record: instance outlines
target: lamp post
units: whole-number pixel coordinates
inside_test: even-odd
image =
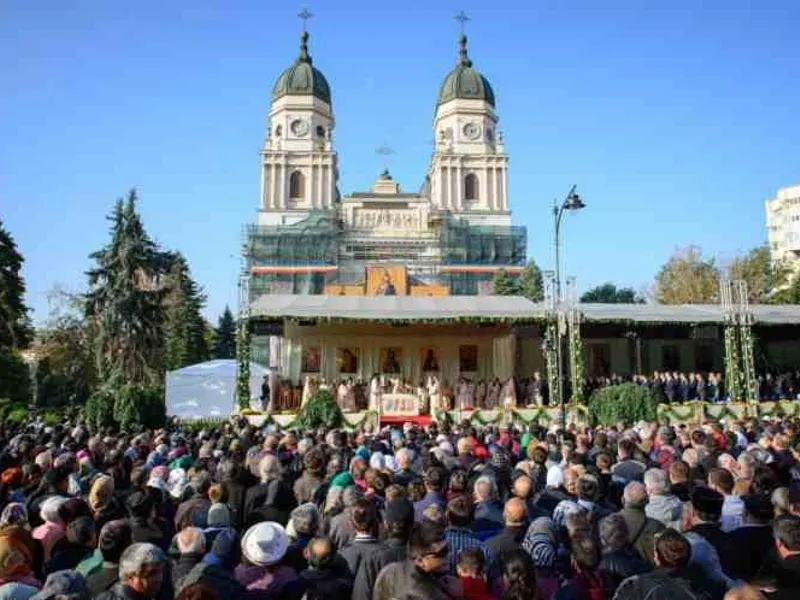
[[[564,299],[562,295],[561,282],[560,235],[560,229],[563,215],[565,211],[574,212],[584,208],[585,204],[576,192],[576,186],[574,184],[560,205],[556,202],[553,207],[554,224],[555,266],[555,301],[557,306],[558,322],[556,351],[557,355],[558,377],[559,393],[561,405],[561,416],[562,426],[566,427],[566,403],[565,380],[563,364],[564,354],[562,344],[562,327],[565,323],[565,317],[563,309]]]

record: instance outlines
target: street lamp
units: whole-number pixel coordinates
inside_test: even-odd
[[[558,309],[558,322],[556,350],[557,354],[558,376],[559,393],[561,405],[561,417],[562,425],[566,428],[566,400],[565,379],[563,365],[564,352],[562,346],[562,334],[561,327],[565,320],[563,316],[563,307],[564,301],[561,290],[560,230],[563,215],[565,211],[575,212],[586,206],[576,191],[576,186],[574,184],[559,207],[557,202],[553,205],[554,227],[554,236],[556,267],[555,272],[555,302]]]

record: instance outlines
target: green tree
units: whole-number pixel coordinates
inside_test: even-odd
[[[520,294],[520,287],[518,278],[515,277],[503,269],[496,271],[493,280],[493,292],[495,295],[506,296],[514,296]]]
[[[519,294],[534,302],[541,302],[544,298],[543,278],[541,270],[532,258],[522,271],[519,280]]]
[[[98,373],[103,381],[117,380],[134,385],[148,385],[159,384],[163,377],[163,329],[164,315],[163,300],[166,293],[164,282],[171,260],[147,234],[136,208],[137,198],[135,190],[131,190],[126,200],[118,200],[109,219],[111,223],[111,239],[105,247],[91,254],[95,267],[88,272],[89,288],[86,299],[87,314],[94,336],[94,348]]]
[[[769,302],[775,304],[800,304],[800,275],[795,275],[787,285],[777,291],[769,297]]]
[[[770,302],[774,291],[785,288],[789,282],[790,269],[783,263],[773,264],[768,245],[763,245],[752,249],[745,254],[734,259],[726,270],[727,277],[736,280],[743,280],[747,282],[748,290],[751,301],[761,303]]]
[[[580,302],[585,303],[622,304],[626,303],[644,303],[643,299],[637,295],[635,291],[631,288],[619,288],[611,282],[600,285],[585,292],[580,298]]]
[[[26,349],[33,337],[33,332],[29,321],[28,309],[24,303],[25,284],[21,274],[21,270],[24,260],[17,247],[16,242],[0,221],[0,348],[13,349]]]
[[[206,300],[206,296],[202,289],[192,278],[188,263],[180,253],[175,253],[172,258],[172,265],[166,279],[168,291],[165,300],[165,364],[167,371],[198,363],[208,358],[209,352],[206,336],[206,324],[202,314]]]
[[[81,310],[82,304],[82,297],[67,292],[59,288],[55,288],[48,293],[49,314],[44,328],[40,329],[37,336],[36,351],[38,362],[36,369],[36,390],[37,404],[41,406],[59,406],[65,404],[83,404],[92,393],[96,385],[95,367],[89,330],[85,317]]]
[[[719,282],[720,272],[713,258],[704,258],[701,249],[697,246],[690,246],[683,249],[679,249],[661,268],[655,279],[656,290],[655,295],[658,302],[662,304],[692,304],[715,303],[719,301]]]
[[[236,355],[236,323],[230,308],[226,305],[225,309],[219,318],[217,327],[214,330],[214,340],[211,353],[212,357],[216,359],[233,359]]]

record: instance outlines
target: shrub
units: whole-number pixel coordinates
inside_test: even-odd
[[[115,399],[113,393],[109,390],[102,390],[93,394],[87,401],[84,412],[86,422],[91,428],[97,429],[114,426],[116,423],[114,416]]]
[[[113,409],[114,420],[124,429],[131,430],[140,425],[153,429],[163,427],[166,419],[166,410],[162,389],[157,387],[131,386],[122,386],[117,393]]]
[[[655,421],[657,417],[657,402],[653,391],[649,388],[631,383],[626,383],[594,390],[589,402],[589,416],[592,424],[609,425],[620,423],[630,424],[640,421]]]
[[[0,398],[7,398],[12,402],[19,403],[26,406],[31,402],[31,384],[29,368],[18,351],[5,349],[0,349]]]
[[[344,419],[341,409],[335,401],[332,394],[329,390],[320,390],[314,395],[302,409],[297,420],[297,426],[304,428],[316,428],[320,427],[333,428],[337,428],[341,426],[344,421]]]
[[[6,417],[5,416],[5,421],[18,425],[20,425],[26,422],[30,415],[29,414],[28,409],[22,406],[18,406],[10,411]]]

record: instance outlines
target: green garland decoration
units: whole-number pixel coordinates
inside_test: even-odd
[[[554,406],[560,406],[561,387],[559,384],[556,344],[559,343],[557,325],[557,321],[550,321],[545,329],[544,336],[544,354],[548,384],[550,395],[550,404]]]
[[[251,347],[251,337],[246,314],[241,314],[237,324],[237,342],[236,346],[237,358],[237,382],[236,391],[237,405],[241,411],[250,407],[250,369]]]
[[[702,408],[704,418],[714,420],[718,420],[730,418],[739,419],[739,415],[726,404],[715,404],[703,403]]]
[[[742,397],[747,401],[754,403],[759,401],[755,373],[754,350],[754,338],[752,328],[749,324],[744,323],[740,325],[741,358],[742,362],[742,376],[745,395]]]
[[[572,396],[570,400],[573,403],[581,403],[585,401],[583,388],[584,372],[584,362],[583,341],[581,335],[581,314],[576,312],[573,319],[570,324],[569,331],[570,372]]]
[[[724,334],[725,358],[725,382],[727,386],[728,395],[731,401],[736,401],[742,399],[740,361],[739,357],[737,328],[735,324],[730,323],[725,325]]]
[[[696,411],[695,407],[670,405],[666,404],[659,405],[657,410],[659,419],[667,418],[671,421],[685,422],[696,419]],[[682,412],[681,409],[685,409]]]
[[[532,418],[526,418],[522,412],[512,408],[512,416],[526,425],[542,422],[548,423],[552,421],[553,419],[545,409],[541,408],[533,412]]]
[[[493,424],[500,422],[503,416],[502,411],[483,411],[479,409],[475,409],[470,416],[470,421],[476,421],[482,425],[486,425]],[[497,412],[496,416],[492,417],[484,417],[483,414],[485,412]]]

